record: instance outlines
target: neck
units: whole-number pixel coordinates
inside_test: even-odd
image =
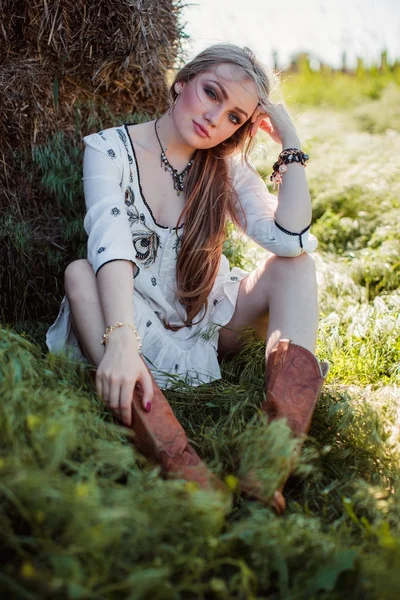
[[[157,133],[161,143],[162,147],[166,154],[169,161],[178,171],[183,169],[192,158],[196,149],[187,145],[182,138],[176,128],[172,118],[167,112],[159,118],[156,125]]]

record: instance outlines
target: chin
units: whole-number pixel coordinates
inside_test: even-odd
[[[207,149],[211,147],[209,138],[201,138],[195,133],[189,131],[181,134],[186,144],[194,149]],[[193,127],[192,123],[191,127]],[[190,129],[189,125],[188,129]]]

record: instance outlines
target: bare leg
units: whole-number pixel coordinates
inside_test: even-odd
[[[266,340],[266,396],[260,408],[268,417],[269,422],[278,418],[285,418],[294,436],[308,432],[314,410],[324,377],[315,357],[316,340],[318,324],[318,311],[317,290],[314,261],[305,253],[298,257],[292,258],[272,257],[252,273],[242,282],[234,315],[229,324],[234,331],[222,332],[221,348],[223,352],[240,349],[240,341],[235,334],[245,325],[253,326],[262,339]],[[285,511],[286,502],[282,493],[284,482],[272,497],[266,495],[256,470],[250,469],[248,473],[242,475],[239,479],[242,493],[273,507],[279,515]],[[275,352],[270,353],[281,338],[291,340],[293,344],[280,343]],[[269,311],[269,321],[263,337],[262,325],[265,320],[266,311]]]
[[[242,281],[234,314],[230,322],[220,330],[219,345],[219,359],[236,353],[242,348],[237,334],[245,327],[252,326],[261,340],[266,340],[266,357],[281,338],[287,338],[315,354],[318,325],[318,310],[317,289],[314,260],[306,253],[297,257],[291,258],[273,256]]]
[[[90,263],[85,259],[72,262],[65,271],[65,289],[71,309],[73,329],[83,349],[86,356],[91,363],[98,366],[104,355],[104,348],[101,344],[101,339],[105,329],[104,318],[98,293],[96,278]]]

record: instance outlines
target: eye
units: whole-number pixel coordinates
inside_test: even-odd
[[[217,96],[213,90],[206,88],[204,88],[205,93],[215,100],[217,99]]]
[[[231,112],[230,117],[233,117],[233,121],[232,119],[230,120],[236,125],[240,125],[241,123],[240,119],[235,115],[232,113]]]

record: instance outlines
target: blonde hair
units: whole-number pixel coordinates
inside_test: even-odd
[[[222,143],[210,149],[196,151],[193,164],[185,182],[186,203],[177,224],[184,223],[184,231],[177,259],[176,275],[177,297],[186,310],[187,318],[183,319],[184,325],[180,327],[170,326],[165,322],[166,327],[175,330],[192,324],[195,317],[204,309],[204,313],[197,323],[201,322],[207,311],[208,299],[218,273],[219,269],[225,235],[227,219],[239,226],[237,207],[241,210],[236,193],[229,178],[228,165],[225,159],[230,156],[241,152],[247,164],[249,154],[254,146],[254,140],[250,135],[251,123],[249,119]],[[195,77],[223,63],[227,63],[242,68],[246,79],[254,81],[260,104],[268,99],[270,91],[270,80],[264,67],[249,48],[242,48],[233,44],[217,44],[209,47],[200,53],[178,72],[170,88],[173,103],[176,102],[178,94],[175,89],[176,82],[188,82]]]

